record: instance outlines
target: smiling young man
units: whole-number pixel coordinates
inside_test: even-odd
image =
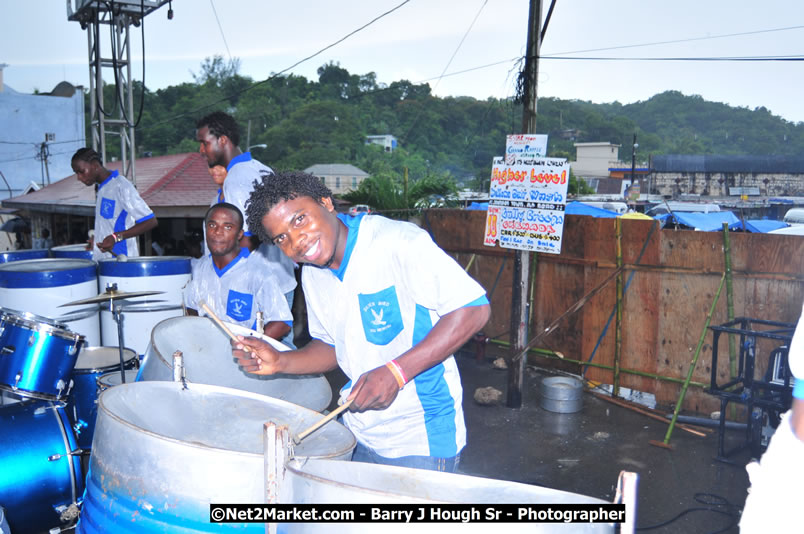
[[[71,166],[79,181],[87,186],[97,186],[97,195],[95,215],[94,238],[89,245],[95,260],[114,257],[112,253],[134,257],[139,256],[137,236],[156,227],[158,223],[151,209],[142,199],[132,184],[116,170],[110,171],[103,166],[100,155],[92,148],[81,148],[72,156]]]
[[[358,439],[353,460],[454,472],[466,440],[460,379],[453,353],[487,322],[490,308],[483,289],[421,229],[410,223],[394,221],[375,215],[346,216],[336,214],[330,191],[314,176],[296,171],[263,178],[255,187],[247,209],[249,223],[293,260],[303,264],[302,281],[312,342],[297,351],[279,353],[261,342],[245,338],[234,344],[233,353],[244,370],[260,374],[302,374],[324,372],[340,366],[350,380],[341,391],[341,400],[352,399],[350,410],[342,418]]]
[[[218,317],[255,330],[257,312],[262,310],[265,320],[263,333],[280,341],[290,332],[292,317],[284,295],[272,284],[264,282],[261,262],[255,262],[248,248],[239,246],[243,231],[243,216],[237,207],[228,203],[221,203],[210,207],[205,218],[206,241],[210,254],[202,258],[193,271],[193,278],[185,289],[185,301],[190,315],[198,315],[202,302],[206,302]]]

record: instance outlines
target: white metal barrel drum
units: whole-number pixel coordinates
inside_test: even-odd
[[[0,307],[23,311],[59,321],[67,326],[71,331],[84,336],[87,345],[97,345],[100,341],[100,328],[97,313],[92,314],[93,307],[82,306],[78,311],[72,307],[59,307],[63,304],[92,297],[98,295],[97,280],[97,264],[90,260],[65,258],[29,260],[0,264]],[[62,321],[62,317],[67,318],[69,322]]]
[[[98,287],[100,292],[104,292],[109,284],[117,284],[117,290],[125,292],[152,291],[161,291],[161,294],[117,301],[122,307],[123,316],[124,346],[134,349],[138,355],[145,354],[153,327],[164,319],[182,315],[182,290],[191,279],[191,262],[189,257],[171,256],[159,257],[134,257],[121,261],[114,259],[100,260],[98,270]],[[118,329],[112,313],[107,305],[101,310],[101,328],[103,344],[107,346],[119,346]]]
[[[50,248],[50,255],[54,258],[69,258],[92,259],[92,251],[87,249],[87,245],[85,244],[75,244],[58,246]]]
[[[593,497],[537,486],[485,478],[417,469],[356,462],[336,462],[316,459],[302,460],[295,458],[286,463],[285,477],[280,486],[279,502],[286,503],[344,504],[369,504],[400,503],[415,504],[456,503],[489,505],[500,504],[568,505],[572,504],[601,505],[609,503]],[[520,522],[497,526],[504,532],[542,533],[551,532],[604,533],[615,532],[614,525],[609,523],[555,523]],[[315,524],[317,523],[281,523],[276,530],[281,533],[316,533],[322,531],[340,533],[365,532],[375,534],[378,524],[366,523]],[[475,522],[471,523],[440,522],[437,526],[438,532],[483,532],[496,531],[492,523]],[[382,532],[410,532],[410,525],[403,523],[384,523],[381,528]]]
[[[158,324],[152,331],[151,340],[142,363],[139,379],[144,381],[173,379],[173,354],[177,349],[182,352],[186,378],[188,382],[224,386],[269,396],[319,411],[329,406],[332,396],[331,386],[323,375],[286,375],[260,376],[244,372],[236,363],[232,355],[230,340],[210,318],[186,316],[167,319]],[[286,346],[277,341],[235,324],[225,323],[230,330],[237,335],[256,335],[279,350],[290,350]]]
[[[234,389],[190,383],[186,389],[178,382],[136,382],[107,389],[100,395],[98,413],[86,491],[77,529],[79,533],[127,533],[173,532],[180,533],[233,531],[264,532],[264,524],[209,524],[210,503],[264,503],[264,461],[263,424],[269,421],[288,426],[292,436],[321,420],[322,414],[279,400]],[[295,447],[295,456],[303,458],[349,459],[356,442],[353,434],[337,421],[326,424]]]
[[[0,253],[0,263],[5,263],[19,261],[48,258],[48,249],[29,249],[25,250],[9,251]]]

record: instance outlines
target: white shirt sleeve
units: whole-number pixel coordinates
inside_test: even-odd
[[[134,187],[128,180],[123,180],[124,186],[120,189],[121,201],[129,215],[133,218],[135,224],[153,217],[153,212]]]

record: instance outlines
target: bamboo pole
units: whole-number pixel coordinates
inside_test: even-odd
[[[556,352],[546,349],[536,348],[532,348],[528,351],[540,357],[578,364],[584,366],[594,367],[609,370],[613,370],[614,366],[599,363],[582,361],[559,356]],[[621,373],[630,374],[674,383],[683,384],[686,380],[675,377],[671,377],[643,371],[621,368]],[[489,339],[490,343],[501,345],[509,348],[511,344],[503,340]],[[702,388],[707,388],[709,384],[694,381],[690,381],[690,385]]]
[[[663,442],[667,446],[675,424],[684,398],[704,343],[707,332],[726,278],[725,271],[721,279],[719,285],[708,314],[691,364],[688,371],[686,379],[682,388],[669,426]]]
[[[724,257],[724,261],[726,281],[727,313],[727,319],[730,323],[735,318],[734,311],[733,292],[731,264],[731,253],[729,228],[728,223],[724,222],[723,227]],[[728,334],[729,350],[730,378],[734,379],[738,372],[737,368],[736,341],[733,334]]]
[[[615,220],[615,245],[616,265],[619,270],[616,280],[616,305],[614,361],[613,384],[613,396],[619,397],[620,367],[622,344],[623,289],[623,272],[622,267],[623,263],[622,250],[622,229],[621,218],[617,217]]]

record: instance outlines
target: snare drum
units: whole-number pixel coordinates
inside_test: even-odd
[[[47,318],[24,312],[12,312],[4,309],[0,323],[0,389],[4,389],[23,396],[51,400],[59,400],[68,394],[72,383],[71,376],[79,352],[85,341],[84,336],[71,332],[62,324]]]
[[[46,532],[53,527],[62,526],[59,513],[82,496],[84,485],[80,457],[76,454],[77,444],[64,409],[56,403],[29,400],[0,408],[0,501],[6,512],[6,517],[12,532]]]
[[[96,381],[97,391],[97,396],[99,396],[102,392],[111,387],[117,386],[122,384],[122,378],[119,370],[115,371],[109,372],[98,377]],[[125,372],[125,376],[126,384],[135,382],[138,375],[138,369],[127,369]]]
[[[97,381],[100,377],[116,370],[119,377],[120,360],[118,347],[84,347],[79,354],[72,374],[72,378],[74,383],[72,392],[67,403],[67,412],[71,419],[78,437],[79,446],[83,449],[91,449],[97,411],[97,400],[98,396]],[[124,369],[132,369],[138,365],[139,361],[134,351],[130,349],[124,349]]]

